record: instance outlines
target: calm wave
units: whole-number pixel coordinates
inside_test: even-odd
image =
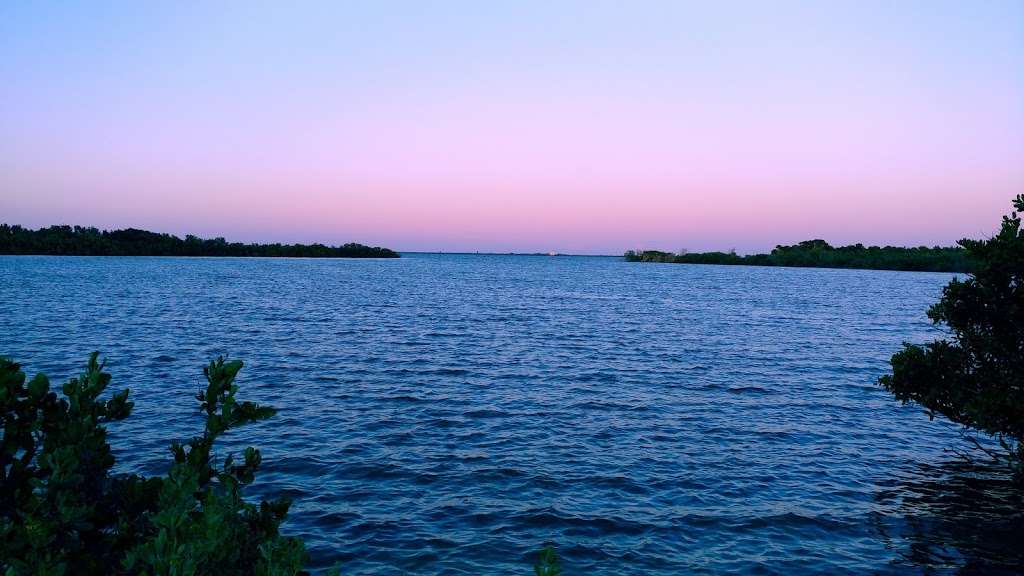
[[[1021,532],[1021,500],[997,473],[963,467],[945,449],[960,445],[956,428],[899,405],[874,383],[901,342],[936,337],[924,314],[951,274],[632,264],[614,258],[408,255],[400,260],[354,260],[0,257],[0,352],[60,381],[78,372],[89,351],[102,350],[117,387],[132,388],[134,416],[111,430],[121,470],[161,473],[169,460],[168,442],[200,431],[193,395],[202,382],[201,366],[217,353],[243,358],[242,397],[277,406],[278,417],[235,433],[224,449],[254,444],[264,452],[264,471],[255,489],[296,499],[286,527],[305,538],[318,567],[341,561],[346,574],[527,574],[532,553],[545,541],[557,542],[567,574],[802,573],[1010,573],[1024,565],[1014,540]]]

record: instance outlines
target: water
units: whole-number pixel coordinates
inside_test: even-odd
[[[245,360],[240,396],[280,407],[277,418],[232,433],[224,448],[258,445],[265,455],[256,494],[284,494],[296,500],[286,528],[307,540],[316,567],[341,561],[346,574],[529,574],[534,551],[545,541],[557,542],[568,574],[994,573],[1019,568],[1020,498],[999,475],[959,465],[946,449],[962,445],[955,428],[900,405],[874,383],[902,341],[921,341],[939,335],[923,315],[951,274],[637,264],[612,258],[408,255],[400,260],[330,260],[0,257],[0,351],[60,381],[78,372],[90,350],[102,350],[117,387],[131,387],[136,412],[111,431],[121,470],[162,473],[169,459],[168,442],[197,433],[201,425],[194,399],[204,362],[222,352]]]

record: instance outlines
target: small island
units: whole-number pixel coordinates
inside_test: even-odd
[[[349,243],[339,246],[328,246],[321,244],[265,244],[229,242],[223,238],[203,239],[189,234],[183,239],[173,235],[131,228],[107,231],[91,227],[60,225],[33,230],[17,225],[0,224],[0,255],[63,255],[86,256],[178,256],[201,257],[294,257],[317,258],[399,258],[399,253],[387,248],[366,246],[358,243]]]
[[[882,247],[874,246],[866,247],[861,244],[833,247],[824,240],[815,239],[788,246],[779,245],[768,254],[739,255],[734,252],[674,253],[650,250],[642,251],[628,250],[624,256],[627,262],[640,262],[801,267],[947,272],[973,272],[973,261],[963,247]]]

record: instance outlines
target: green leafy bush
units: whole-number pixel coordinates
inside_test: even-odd
[[[1004,450],[994,451],[977,445],[994,457],[1010,464],[1019,479],[1024,480],[1024,334],[1024,232],[1018,212],[1024,212],[1024,195],[1018,195],[1013,202],[1016,211],[1004,217],[998,234],[987,240],[962,240],[960,244],[975,263],[973,275],[964,281],[955,279],[945,287],[940,301],[929,309],[928,316],[934,323],[948,326],[952,337],[921,346],[908,344],[892,357],[892,374],[881,377],[880,384],[905,403],[914,402],[926,408],[930,417],[941,415],[969,430],[978,430],[995,438]]]
[[[166,476],[148,478],[136,475],[111,475],[115,461],[106,437],[105,424],[128,417],[133,406],[126,389],[101,399],[111,379],[93,352],[83,375],[62,385],[63,398],[51,390],[47,377],[40,374],[28,381],[19,364],[0,356],[0,575],[15,576],[137,575],[142,576],[290,576],[302,574],[306,556],[302,540],[282,536],[278,531],[290,507],[287,500],[262,501],[258,506],[243,499],[244,487],[253,481],[262,459],[258,450],[246,447],[239,462],[229,455],[217,466],[213,451],[216,439],[229,430],[273,416],[275,409],[236,399],[238,385],[234,382],[244,363],[218,358],[203,369],[208,386],[196,396],[206,420],[203,433],[184,444],[172,443],[173,461]],[[542,550],[534,571],[541,576],[557,576],[561,573],[555,549],[550,546]]]
[[[540,552],[538,562],[534,567],[535,576],[561,576],[561,566],[555,549],[553,545],[546,545]]]
[[[272,416],[274,409],[236,400],[236,377],[243,363],[219,358],[204,369],[208,387],[197,395],[207,421],[203,433],[184,444],[172,444],[174,460],[166,477],[147,478],[135,475],[110,475],[114,462],[104,424],[127,417],[132,408],[127,389],[100,400],[111,379],[93,353],[84,374],[62,386],[63,398],[51,391],[48,379],[40,374],[28,381],[17,363],[0,358],[0,407],[4,429],[0,454],[0,568],[6,576],[120,574],[183,576],[204,574],[233,575],[298,575],[306,557],[301,540],[281,536],[278,529],[290,506],[287,500],[264,501],[256,505],[243,500],[243,488],[252,481],[261,461],[259,450],[247,447],[240,462],[229,456],[217,467],[212,451],[216,439],[228,430]]]

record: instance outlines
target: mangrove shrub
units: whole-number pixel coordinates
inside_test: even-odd
[[[111,378],[93,352],[83,375],[64,384],[58,396],[44,374],[27,379],[19,364],[0,356],[0,572],[5,576],[137,575],[142,576],[293,576],[301,573],[307,557],[301,540],[280,535],[279,528],[290,506],[287,500],[262,501],[258,505],[244,500],[244,488],[253,482],[262,459],[259,451],[249,446],[237,460],[230,454],[219,463],[213,452],[215,441],[226,431],[273,416],[275,409],[235,398],[239,387],[235,381],[243,363],[218,358],[204,368],[207,386],[196,395],[205,423],[202,433],[183,443],[171,443],[172,458],[167,475],[158,477],[111,473],[115,460],[107,439],[106,424],[128,417],[133,407],[127,388],[103,398]],[[533,571],[540,576],[558,576],[561,571],[554,547],[543,548]]]
[[[244,487],[252,482],[261,460],[259,451],[248,447],[238,461],[230,455],[217,465],[212,450],[218,437],[231,429],[272,416],[274,409],[235,399],[241,361],[218,358],[204,369],[208,386],[197,395],[205,421],[203,433],[184,444],[172,443],[173,461],[165,477],[110,474],[115,461],[107,440],[105,424],[126,418],[133,409],[126,389],[101,399],[111,379],[93,353],[83,375],[62,385],[62,396],[51,390],[49,380],[42,373],[28,380],[18,364],[0,357],[0,415],[4,432],[0,446],[0,572],[6,576],[35,575],[43,576],[121,574],[190,576],[203,574],[232,575],[293,575],[299,573],[306,557],[302,541],[278,534],[290,504],[285,500],[264,501],[257,505],[243,500]]]
[[[926,312],[933,322],[949,329],[949,337],[922,345],[907,344],[892,357],[892,373],[881,378],[879,383],[904,403],[913,402],[923,406],[931,417],[941,415],[969,430],[975,430],[994,437],[1003,449],[994,451],[978,446],[992,455],[1009,463],[1019,478],[1024,478],[1024,323],[1024,234],[1019,213],[1024,211],[1024,195],[1018,195],[1013,202],[1015,211],[1003,218],[1000,231],[989,240],[963,240],[959,242],[974,263],[974,273],[965,280],[954,279],[944,288],[942,298]]]

